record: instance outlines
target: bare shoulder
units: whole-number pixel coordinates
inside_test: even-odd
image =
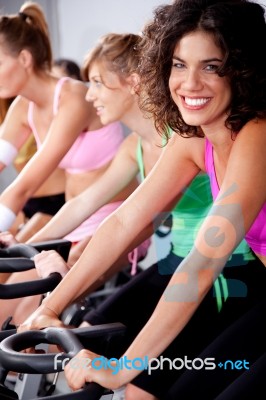
[[[93,106],[92,102],[88,102],[86,99],[87,87],[85,83],[77,80],[69,79],[63,85],[60,93],[59,104],[59,108],[65,115],[69,114],[78,118],[82,118],[86,126],[91,129],[98,129],[102,126],[99,121],[99,119],[96,115],[96,111]],[[95,127],[93,124],[95,120],[96,122]]]
[[[135,158],[136,150],[139,138],[138,134],[134,133],[136,132],[132,132],[126,136],[122,143],[120,148],[129,155],[133,158]]]
[[[140,138],[138,134],[136,132],[132,132],[126,136],[124,142],[127,146],[134,147],[132,148],[136,149],[137,144]]]
[[[237,141],[241,142],[241,143],[246,141],[250,142],[251,141],[255,141],[266,140],[266,134],[265,136],[266,128],[266,119],[256,119],[248,122],[244,125],[237,135]]]
[[[86,101],[86,94],[88,89],[85,83],[83,82],[72,79],[68,79],[70,80],[65,81],[62,87],[60,94],[60,102],[61,104],[66,102],[74,104],[77,102],[86,104],[88,108],[93,108],[92,103]]]
[[[166,147],[165,151],[175,153],[175,155],[194,164],[201,170],[205,171],[205,162],[204,158],[205,154],[205,138],[193,137],[182,137],[177,134],[173,134],[172,138],[171,138]]]
[[[266,120],[264,119],[249,121],[238,133],[233,143],[226,169],[225,181],[229,185],[232,181],[237,183],[246,198],[252,197],[252,201],[255,201],[255,196],[260,197],[260,201],[265,201],[266,195],[265,179],[266,169],[266,159],[265,155],[266,143]]]
[[[233,144],[232,154],[237,154],[242,153],[242,155],[251,157],[255,157],[263,153],[265,157],[266,141],[266,119],[255,119],[257,120],[252,120],[245,124],[239,132],[236,137],[234,145]]]
[[[85,82],[80,81],[72,79],[69,79],[65,81],[62,87],[62,93],[70,93],[75,94],[86,95],[88,88]]]

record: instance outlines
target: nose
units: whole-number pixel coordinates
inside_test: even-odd
[[[193,69],[188,69],[185,74],[182,87],[183,87],[183,89],[192,91],[197,90],[201,90],[203,87],[203,83],[200,76],[200,72]]]
[[[86,95],[86,101],[90,102],[95,100],[95,95],[94,91],[95,92],[93,88],[93,85],[89,84],[88,85],[88,89]]]

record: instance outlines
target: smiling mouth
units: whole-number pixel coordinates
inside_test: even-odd
[[[185,104],[192,107],[199,107],[203,106],[209,102],[211,98],[210,97],[198,98],[193,98],[182,96],[182,98]]]
[[[97,112],[101,112],[102,111],[104,107],[102,106],[94,106]]]

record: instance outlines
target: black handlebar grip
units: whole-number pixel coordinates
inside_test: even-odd
[[[121,335],[125,330],[125,326],[119,323],[100,325],[87,328],[78,328],[70,330],[63,328],[47,328],[43,330],[23,332],[15,335],[16,330],[8,331],[5,335],[10,337],[0,337],[1,342],[0,347],[0,363],[4,370],[8,371],[11,370],[24,373],[48,373],[63,370],[64,360],[69,359],[76,355],[83,347],[79,339],[84,337],[91,338],[101,336],[109,337],[115,335]],[[91,400],[99,400],[106,390],[96,383],[89,383],[79,390],[73,393],[51,396],[48,398],[58,400]],[[55,358],[55,354],[26,354],[19,351],[29,348],[41,343],[47,343],[60,345],[65,351]],[[58,361],[55,369],[55,359]],[[48,397],[37,398],[43,400]]]
[[[17,258],[0,258],[0,271],[1,273],[10,272],[10,273],[17,272],[21,272],[36,268],[35,267],[35,264],[33,260],[29,258],[24,258],[21,257]]]
[[[12,370],[18,372],[44,374],[54,372],[55,370],[62,371],[63,361],[67,358],[73,358],[83,347],[77,337],[71,330],[63,328],[47,328],[43,330],[22,332],[10,336],[4,339],[0,344],[0,360],[2,367],[9,371]],[[41,343],[47,343],[59,345],[64,349],[64,353],[61,353],[55,369],[55,354],[35,354],[21,353],[20,351],[30,347],[33,347]]]
[[[32,281],[28,281],[19,283],[11,284],[0,284],[0,299],[10,299],[36,295],[45,293],[53,290],[58,284],[62,278],[59,273],[52,273],[46,278],[42,278]]]
[[[37,250],[32,246],[27,244],[19,243],[7,247],[5,248],[0,248],[0,257],[19,257],[32,258],[34,256],[40,252]]]

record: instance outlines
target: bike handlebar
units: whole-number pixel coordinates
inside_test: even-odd
[[[94,327],[69,329],[63,328],[47,328],[43,330],[22,332],[23,333],[13,334],[14,330],[11,331],[11,336],[4,338],[0,344],[0,362],[2,367],[7,371],[13,370],[17,372],[38,374],[43,373],[49,373],[63,370],[64,360],[70,359],[76,355],[84,347],[81,342],[80,338],[91,338],[101,336],[109,337],[116,335],[121,335],[124,331],[125,327],[119,323],[112,324],[100,325]],[[84,388],[73,393],[53,396],[49,399],[67,399],[84,400],[89,398],[92,400],[98,400],[106,389],[95,383],[86,384]],[[46,343],[59,345],[63,348],[64,352],[60,354],[60,359],[57,355],[57,364],[55,369],[55,354],[29,354],[19,352],[27,348],[35,346],[41,343]]]
[[[29,258],[24,258],[20,257],[18,258],[14,258],[10,257],[12,258],[0,258],[0,272],[3,273],[8,273],[21,272],[36,268],[33,260]]]
[[[19,257],[32,258],[34,256],[40,252],[37,250],[32,246],[27,244],[19,243],[4,248],[0,248],[0,255],[2,258],[11,257]]]
[[[49,373],[54,372],[54,360],[55,354],[35,354],[21,353],[21,351],[27,348],[36,346],[37,344],[46,343],[58,345],[63,348],[64,352],[60,361],[58,371],[62,370],[62,365],[65,358],[71,358],[79,351],[84,348],[84,340],[87,344],[88,339],[98,338],[103,337],[107,339],[111,337],[123,334],[125,329],[124,325],[119,323],[109,323],[111,324],[95,325],[97,326],[70,329],[49,327],[42,330],[30,330],[25,332],[17,333],[15,329],[8,331],[4,331],[0,332],[0,340],[2,339],[0,346],[0,361],[2,366],[6,369],[18,372],[33,373]]]
[[[46,278],[41,278],[36,280],[23,282],[12,284],[0,284],[0,299],[8,299],[19,298],[43,294],[51,291],[58,285],[62,278],[59,273],[52,273]]]
[[[6,299],[19,298],[42,294],[53,290],[58,284],[62,278],[59,273],[52,273],[46,278],[41,278],[36,280],[11,284],[0,284],[0,299]],[[0,272],[20,272],[35,268],[34,260],[30,259],[40,252],[36,248],[30,245],[18,243],[0,250],[0,255],[6,257],[0,258]]]
[[[35,268],[34,260],[30,259],[40,252],[32,246],[19,243],[21,244],[17,244],[4,248],[0,248],[0,272],[9,272],[11,273],[16,272],[20,272],[28,270]]]
[[[32,245],[20,243],[4,248],[0,248],[0,272],[8,272],[6,273],[20,272],[28,270],[35,268],[34,262],[32,259],[35,255],[44,250],[55,250],[62,256],[65,261],[67,261],[71,245],[70,241],[63,239],[54,240],[35,243],[30,244]]]

